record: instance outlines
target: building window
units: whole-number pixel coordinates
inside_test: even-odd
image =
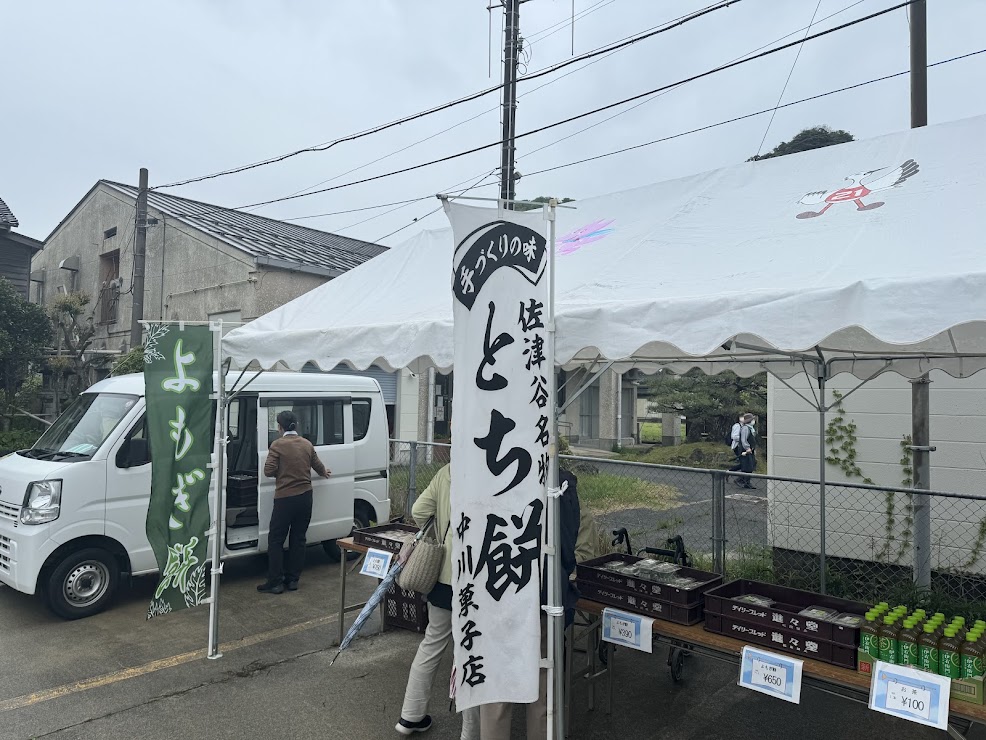
[[[583,392],[579,399],[580,405],[580,436],[589,439],[599,439],[599,385],[597,380]]]
[[[117,227],[115,226],[104,231],[104,239],[108,239],[116,236],[117,232]]]
[[[119,249],[102,254],[100,258],[100,284],[99,307],[99,322],[104,324],[116,322],[119,300],[120,285],[119,276],[119,264],[120,258]]]

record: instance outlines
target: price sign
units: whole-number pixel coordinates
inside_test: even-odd
[[[741,659],[739,685],[793,703],[800,703],[800,696],[803,661],[793,658],[746,646],[743,651]]]
[[[947,731],[951,679],[910,668],[877,661],[873,671],[869,706],[873,710]]]
[[[649,653],[652,653],[652,631],[653,619],[639,615],[633,614],[606,607],[603,611],[603,633],[601,638],[605,641]]]
[[[360,574],[382,579],[386,576],[389,571],[393,553],[375,549],[369,549],[366,554]]]

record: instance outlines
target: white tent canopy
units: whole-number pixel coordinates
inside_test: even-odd
[[[829,364],[829,374],[849,371],[864,379],[888,368],[912,378],[936,367],[962,378],[986,366],[986,116],[731,167],[582,201],[558,210],[557,287],[557,362],[567,367],[616,360],[616,368],[733,370],[747,375],[767,369],[781,377],[797,375],[820,356]],[[452,368],[451,230],[427,231],[226,336],[223,348],[236,367],[285,365],[297,371],[309,361],[326,370],[342,363],[357,368]]]

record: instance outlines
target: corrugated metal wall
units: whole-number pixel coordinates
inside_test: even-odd
[[[385,403],[389,405],[396,405],[399,373],[395,372],[391,373],[375,366],[371,367],[364,371],[355,371],[345,366],[339,366],[328,372],[332,374],[358,376],[374,378],[380,384]],[[303,372],[320,372],[315,365],[307,365],[303,368]]]

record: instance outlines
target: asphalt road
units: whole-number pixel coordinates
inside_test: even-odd
[[[263,597],[254,591],[264,569],[261,559],[228,563],[222,591],[222,660],[204,659],[207,612],[204,608],[145,621],[144,613],[154,580],[141,579],[105,614],[77,622],[63,622],[52,617],[36,600],[0,588],[0,739],[43,738],[94,740],[273,737],[352,740],[393,738],[408,669],[419,636],[398,630],[378,635],[375,618],[367,625],[367,633],[330,668],[337,628],[334,615],[339,596],[338,566],[330,564],[320,550],[313,547],[299,593]],[[735,666],[696,656],[687,659],[682,683],[671,682],[664,648],[657,647],[654,656],[622,650],[616,655],[613,712],[607,715],[603,693],[597,695],[596,710],[588,710],[588,687],[578,683],[573,693],[572,736],[577,739],[697,740],[703,738],[830,740],[849,737],[919,740],[943,737],[941,733],[876,714],[863,706],[806,688],[799,707],[737,688]],[[446,681],[448,656],[433,692],[434,729],[423,737],[445,740],[458,738],[458,719],[448,712]],[[364,577],[351,576],[348,601],[362,600],[375,583]],[[975,730],[969,738],[986,740],[986,733]],[[514,738],[524,737],[518,718]]]

